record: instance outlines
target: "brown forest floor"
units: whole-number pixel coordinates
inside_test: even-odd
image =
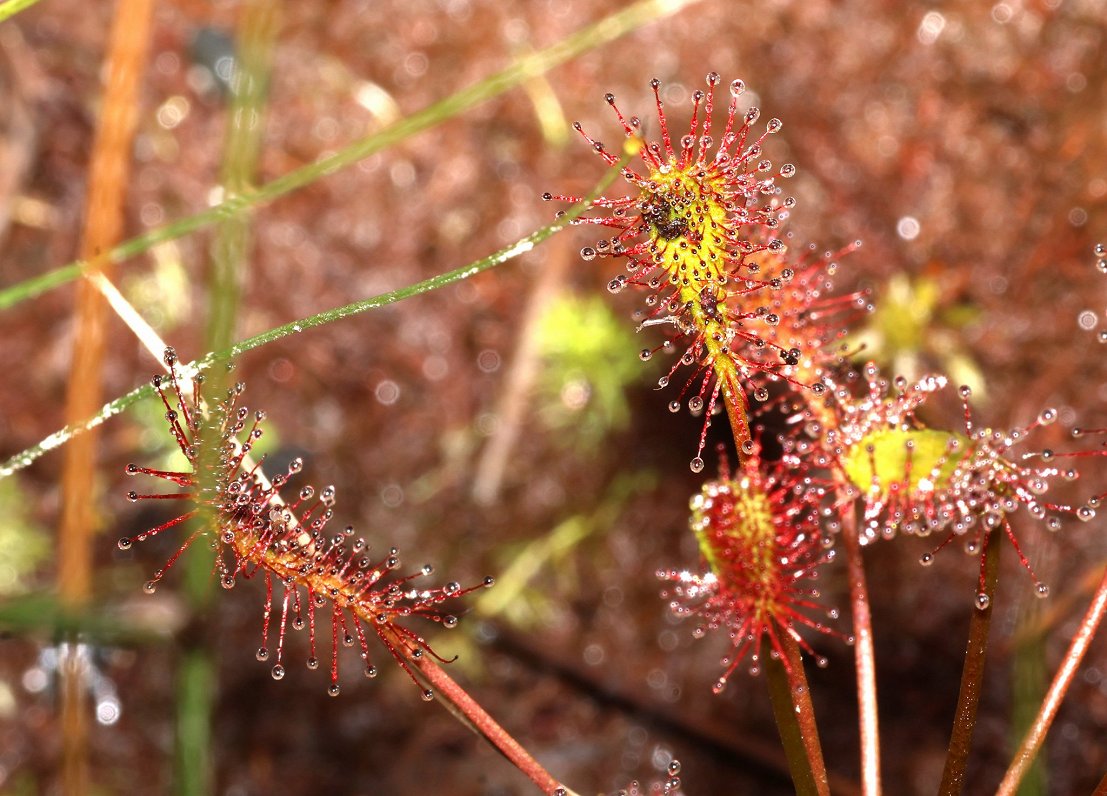
[[[255,212],[240,336],[446,271],[506,245],[551,217],[541,193],[586,193],[602,164],[575,136],[562,145],[544,135],[533,97],[548,89],[560,107],[560,130],[576,119],[614,141],[619,130],[602,97],[612,90],[625,110],[650,118],[649,78],[663,79],[668,112],[683,126],[691,93],[709,70],[744,79],[764,112],[785,122],[768,156],[797,164],[794,240],[833,249],[859,237],[865,245],[844,259],[839,284],[885,293],[892,277],[938,288],[929,328],[893,353],[924,371],[973,362],[988,386],[976,416],[1000,427],[1029,422],[1047,404],[1062,414],[1042,444],[1062,445],[1069,425],[1107,425],[1105,280],[1093,266],[1092,246],[1107,235],[1107,11],[1097,2],[903,3],[704,2],[551,71],[546,85],[512,92]],[[784,775],[747,757],[750,748],[777,742],[763,683],[739,672],[723,697],[711,695],[722,645],[668,619],[653,572],[696,562],[685,510],[699,479],[689,471],[699,421],[669,414],[647,366],[628,394],[629,423],[586,438],[552,425],[557,394],[533,393],[494,503],[472,500],[473,476],[494,424],[533,288],[542,272],[568,259],[559,287],[602,296],[628,324],[640,296],[607,296],[608,261],[579,262],[576,251],[593,240],[588,230],[569,230],[517,262],[459,285],[263,347],[238,363],[249,405],[266,408],[283,457],[305,453],[310,482],[337,485],[339,523],[353,522],[379,549],[397,543],[410,566],[433,561],[443,580],[498,574],[524,544],[573,519],[592,532],[535,576],[508,614],[490,622],[471,616],[438,647],[463,654],[453,671],[555,773],[583,791],[614,790],[679,758],[687,794],[792,792]],[[214,732],[218,791],[227,794],[528,793],[526,781],[436,706],[423,704],[398,669],[368,683],[349,665],[340,699],[327,698],[325,674],[295,665],[279,684],[255,660],[262,593],[251,584],[222,596],[202,631],[217,640],[219,680]],[[600,3],[339,0],[284,4],[259,173],[263,183],[363,135],[382,119],[356,101],[373,84],[407,114],[502,68],[512,54],[553,43],[600,16]],[[0,200],[0,286],[36,275],[76,257],[110,4],[46,0],[0,28],[0,174],[20,174]],[[973,559],[950,553],[924,571],[915,562],[929,542],[905,538],[869,549],[888,793],[933,793],[944,757],[976,573]],[[219,175],[227,101],[204,80],[197,43],[232,32],[238,4],[168,0],[157,7],[127,203],[127,236],[206,208]],[[100,663],[123,700],[120,722],[92,730],[93,780],[105,794],[170,792],[175,643],[100,650]],[[74,290],[70,284],[0,315],[0,457],[19,451],[60,427],[72,343]],[[150,454],[151,432],[130,414],[107,423],[101,438],[95,594],[105,609],[179,622],[187,609],[172,576],[155,598],[141,594],[141,583],[175,547],[171,539],[122,555],[113,540],[159,522],[160,513],[126,502],[123,464]],[[0,792],[42,793],[57,769],[59,728],[51,692],[28,693],[23,678],[48,635],[0,638]],[[118,280],[185,359],[200,355],[210,232],[201,232],[121,267]],[[1049,744],[1050,795],[1088,794],[1107,768],[1107,642],[1099,638],[1061,713]],[[967,794],[990,792],[1009,760],[1014,630],[1033,601],[1030,579],[1008,555]],[[1018,533],[1063,612],[1043,644],[1050,672],[1088,597],[1065,602],[1107,550],[1103,520],[1049,534],[1020,512]],[[831,771],[858,780],[852,659],[844,644],[818,639],[831,665],[809,673]],[[18,476],[22,506],[51,536],[57,524],[61,457],[52,453]],[[106,396],[126,393],[157,369],[116,320],[103,370]],[[848,608],[843,569],[830,569],[821,585],[827,602]],[[54,572],[48,560],[23,586],[50,590]],[[914,240],[896,233],[902,217],[918,219]],[[1077,317],[1091,309],[1097,330],[1081,330]],[[936,408],[956,428],[956,401]],[[307,651],[294,637],[290,661]]]

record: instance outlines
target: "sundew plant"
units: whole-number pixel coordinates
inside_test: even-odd
[[[5,793],[898,794],[1107,794],[1107,675],[1100,627],[1107,608],[1107,348],[1107,176],[1105,11],[1090,2],[951,4],[928,8],[642,0],[603,8],[580,2],[283,3],[122,0],[89,10],[68,0],[11,0],[0,7],[0,318],[4,326],[0,482],[0,790]]]

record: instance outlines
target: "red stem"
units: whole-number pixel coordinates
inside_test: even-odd
[[[563,786],[547,771],[455,681],[436,663],[427,654],[413,662],[434,690],[436,697],[443,698],[448,708],[460,714],[464,722],[491,744],[546,794],[557,792],[569,796],[572,792]]]
[[[847,511],[843,517],[841,536],[845,542],[851,598],[854,633],[855,660],[857,679],[861,757],[862,791],[865,796],[880,796],[881,786],[875,664],[870,607],[856,518],[852,511]]]
[[[982,688],[986,653],[998,574],[999,555],[1003,536],[993,528],[987,540],[981,574],[984,587],[976,592],[989,598],[985,608],[974,607],[970,622],[969,634],[961,683],[946,760],[939,792],[940,796],[955,796],[962,792]]]
[[[1097,786],[1092,795],[1093,796],[1107,796],[1107,775],[1106,773]]]
[[[1064,697],[1087,650],[1107,610],[1107,569],[1106,567],[1092,602],[1071,642],[1068,650],[1033,723],[1022,743],[997,791],[997,796],[1014,796],[1040,748]],[[1102,785],[1095,793],[1100,793],[1103,789]]]

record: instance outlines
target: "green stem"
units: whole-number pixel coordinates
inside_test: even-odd
[[[250,0],[243,6],[236,30],[236,65],[223,156],[221,183],[225,195],[234,197],[248,190],[253,182],[264,132],[264,116],[271,65],[279,27],[280,3],[272,0]],[[178,732],[175,739],[175,778],[178,796],[202,796],[212,791],[212,733],[217,665],[215,649],[208,636],[193,634],[187,641],[179,663],[181,683],[177,696]],[[216,228],[211,251],[211,268],[207,285],[208,310],[205,346],[208,350],[228,349],[234,339],[244,272],[249,268],[250,215],[240,215],[223,220]],[[214,552],[201,544],[184,562],[186,594],[194,617],[202,617],[214,597],[212,576]],[[209,443],[200,447],[201,488],[213,490],[221,450]],[[228,381],[226,368],[212,368],[208,384],[212,396],[222,396]],[[202,506],[201,527],[212,527],[210,507]],[[207,441],[218,432],[208,426],[199,432]]]
[[[1048,683],[1048,668],[1046,656],[1046,645],[1043,638],[1039,637],[1026,643],[1015,645],[1012,652],[1011,669],[1011,695],[1012,701],[1011,720],[1008,735],[1012,747],[1016,746],[1031,726],[1044,697]],[[1049,775],[1044,759],[1038,758],[1031,767],[1020,791],[1020,796],[1047,796]],[[1039,623],[1042,612],[1042,601],[1029,597],[1024,611],[1020,611],[1019,626],[1012,635],[1017,638],[1027,628]]]
[[[813,709],[799,645],[793,637],[785,632],[777,637],[785,653],[783,658],[772,656],[768,641],[762,646],[762,657],[767,675],[771,703],[797,796],[829,796],[829,784]]]
[[[176,778],[175,791],[180,796],[205,796],[213,792],[213,771],[211,761],[211,747],[210,730],[216,684],[216,677],[210,657],[201,651],[192,649],[184,653],[178,667],[177,704]]]
[[[993,529],[989,534],[982,562],[981,580],[976,598],[977,602],[970,620],[969,635],[961,683],[948,752],[939,792],[940,796],[954,796],[962,792],[983,681],[986,653],[998,574],[998,567],[1003,533]]]
[[[508,68],[351,144],[330,156],[292,171],[255,190],[232,196],[210,209],[151,231],[115,247],[108,254],[108,261],[118,264],[161,243],[176,239],[221,220],[234,218],[250,208],[266,203],[300,188],[457,115],[553,68],[584,52],[609,42],[647,23],[672,13],[698,0],[640,0],[543,50],[520,57]],[[0,290],[0,311],[78,278],[88,264],[79,260]]]
[[[242,341],[226,349],[204,355],[192,367],[201,370],[284,337],[384,306],[452,284],[503,264],[530,250],[553,235],[588,210],[592,202],[614,179],[627,160],[625,155],[624,160],[609,170],[588,197],[572,207],[559,219],[493,254],[457,269],[399,289],[288,323]],[[74,437],[100,425],[105,421],[153,394],[153,388],[148,383],[104,405],[98,413],[83,421],[68,425],[48,436],[39,443],[9,458],[0,465],[0,480],[28,466],[46,453],[59,447]]]

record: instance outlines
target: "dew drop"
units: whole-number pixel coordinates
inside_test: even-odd
[[[426,689],[421,692],[421,696],[424,701],[434,701],[434,693],[431,689]]]
[[[765,388],[762,387],[755,390],[754,397],[759,401],[763,402],[769,400],[769,391]]]
[[[580,255],[583,260],[588,261],[594,260],[597,254],[596,250],[592,247],[583,247],[580,251]]]
[[[306,665],[308,669],[312,670],[316,670],[319,666],[319,662],[317,658],[313,657],[309,657],[306,661]]]
[[[681,405],[679,401],[674,400],[669,402],[668,407],[669,411],[675,413],[680,411]]]
[[[328,694],[332,697],[337,697],[340,693],[340,686],[336,683],[332,683],[328,688]]]
[[[373,665],[367,665],[364,670],[364,676],[369,679],[374,679],[378,674],[378,669]]]
[[[283,678],[285,674],[285,668],[280,664],[275,664],[271,670],[271,674],[274,680],[279,680]]]
[[[118,540],[117,545],[120,550],[127,550],[131,548],[134,541],[128,537],[123,537]]]
[[[235,580],[234,576],[228,574],[223,576],[220,582],[222,587],[227,590],[232,589],[235,585]]]
[[[778,132],[782,129],[782,121],[777,118],[772,118],[767,123],[766,128],[769,133],[774,134]],[[793,171],[794,173],[794,166]]]
[[[676,776],[680,774],[681,770],[681,764],[677,759],[673,759],[667,767],[667,771],[670,776]],[[716,83],[717,81],[717,74],[716,77]]]
[[[929,566],[934,563],[935,557],[932,552],[926,552],[921,555],[919,559],[919,563],[924,566]]]
[[[699,396],[693,396],[688,402],[689,410],[696,414],[704,409],[704,400]]]
[[[148,594],[153,594],[156,590],[157,582],[153,580],[149,580],[144,583],[143,587],[143,591]]]
[[[1035,584],[1035,593],[1038,598],[1044,598],[1048,597],[1050,591],[1049,586],[1043,583],[1039,582]]]
[[[705,464],[701,457],[697,456],[691,460],[689,464],[691,471],[695,473],[699,473],[703,471]]]
[[[984,593],[978,593],[975,598],[974,603],[975,607],[980,610],[986,610],[990,605],[990,597]]]
[[[737,97],[744,93],[746,87],[744,82],[740,79],[735,79],[730,84],[730,91],[733,97]]]
[[[1057,418],[1057,411],[1052,408],[1044,408],[1039,415],[1038,422],[1042,425],[1048,425],[1054,422]]]
[[[263,662],[267,660],[269,656],[269,652],[266,647],[262,646],[257,651],[255,656],[258,661]]]

